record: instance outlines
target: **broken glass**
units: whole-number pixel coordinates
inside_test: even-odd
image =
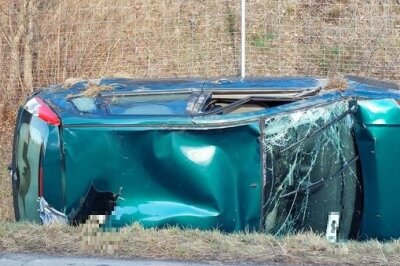
[[[266,119],[265,124],[263,142],[263,148],[265,152],[265,166],[264,181],[265,185],[264,206],[264,224],[266,232],[277,235],[291,234],[297,231],[310,229],[317,232],[325,232],[329,212],[339,212],[341,216],[341,233],[345,238],[349,235],[354,214],[357,189],[357,174],[355,160],[356,155],[352,133],[353,118],[349,111],[349,101],[340,101],[328,105],[316,107],[280,115]]]

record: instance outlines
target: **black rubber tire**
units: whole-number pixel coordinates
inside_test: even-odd
[[[17,178],[13,178],[18,176],[15,171],[12,171],[11,177],[12,181],[12,186],[13,204],[15,220],[18,221],[20,220],[20,215],[18,202],[19,186],[19,181]]]

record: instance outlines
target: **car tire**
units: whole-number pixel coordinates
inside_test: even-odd
[[[15,220],[18,221],[20,220],[20,215],[18,202],[19,184],[18,176],[15,169],[11,173],[12,186],[13,204]]]

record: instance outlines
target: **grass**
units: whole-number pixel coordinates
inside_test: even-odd
[[[251,45],[257,48],[264,49],[271,49],[272,47],[271,43],[276,39],[278,38],[277,34],[270,32],[269,33],[260,35],[261,34],[255,34],[251,36]]]
[[[8,174],[7,166],[11,159],[12,135],[15,116],[15,111],[8,110],[8,111],[3,110],[3,115],[0,119],[0,221],[8,221],[13,220],[14,216],[12,205],[11,180]]]
[[[112,89],[112,86],[99,85],[99,84],[92,82],[89,81],[85,90],[83,93],[83,96],[88,97],[93,97],[102,92],[105,91]]]
[[[348,84],[347,80],[342,77],[338,76],[334,76],[336,77],[330,77],[328,80],[327,85],[323,88],[326,90],[338,90],[342,91],[348,88]]]
[[[11,185],[11,180],[8,176],[6,169],[6,165],[2,162],[0,164],[1,169],[0,172],[0,221],[9,221],[13,220],[14,215],[12,207]]]
[[[381,243],[377,241],[359,242],[350,241],[346,245],[349,252],[341,252],[328,244],[323,237],[310,232],[278,238],[269,235],[256,233],[242,233],[224,234],[218,231],[183,230],[178,228],[156,229],[145,229],[137,224],[121,229],[119,248],[111,255],[115,258],[141,258],[187,260],[192,261],[214,261],[234,263],[255,263],[280,262],[300,264],[389,264],[398,265],[400,261],[400,241]],[[46,226],[42,226],[28,223],[0,222],[0,250],[11,252],[34,252],[48,254],[71,255],[78,255],[97,254],[81,248],[81,227],[72,227],[58,224]]]

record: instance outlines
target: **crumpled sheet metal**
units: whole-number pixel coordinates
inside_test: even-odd
[[[55,223],[68,224],[68,217],[64,214],[51,207],[43,197],[39,197],[38,199],[39,209],[39,215],[41,220],[43,224],[50,224]]]
[[[111,218],[115,225],[124,225],[137,221],[146,227],[178,226],[203,229],[215,228],[228,232],[242,230],[259,230],[262,213],[262,177],[259,122],[246,125],[221,129],[191,130],[165,129],[167,130],[118,127],[63,128],[66,168],[66,209],[68,213],[76,209],[92,183],[101,191],[118,192],[122,186],[121,194]]]
[[[337,178],[329,179],[356,155],[351,131],[353,121],[350,114],[325,129],[321,133],[309,138],[306,138],[318,129],[334,120],[349,109],[349,103],[345,100],[320,107],[315,107],[269,118],[265,122],[265,150],[266,154],[265,191],[264,209],[265,213],[265,231],[273,234],[282,235],[310,228],[315,231],[323,233],[326,228],[327,219],[330,212],[340,212],[343,217],[342,228],[342,234],[348,236],[353,218],[357,180],[356,166],[352,165]],[[320,180],[324,178],[322,185],[314,191],[308,190],[285,196],[287,193],[295,191]],[[283,152],[288,146],[306,137],[304,141]]]

